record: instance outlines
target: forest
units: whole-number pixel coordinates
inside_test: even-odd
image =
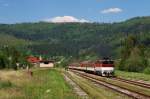
[[[122,22],[112,23],[48,23],[44,22],[30,23],[3,24],[0,24],[0,46],[1,50],[6,46],[13,47],[22,52],[24,52],[28,55],[40,55],[51,58],[56,57],[62,56],[67,58],[72,57],[79,60],[92,59],[96,59],[106,57],[110,57],[115,60],[121,60],[120,63],[122,67],[118,66],[119,69],[123,70],[141,72],[139,71],[144,71],[145,68],[149,68],[150,48],[150,17],[136,17]],[[134,68],[140,65],[144,65],[143,67],[136,70],[128,67],[132,67],[133,63],[137,63]],[[133,59],[136,55],[138,59]],[[130,63],[126,66],[123,66],[128,63]],[[139,60],[138,62],[135,60]]]

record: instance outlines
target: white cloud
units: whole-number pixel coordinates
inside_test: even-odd
[[[79,19],[72,16],[59,16],[52,18],[43,20],[46,22],[59,23],[67,23],[74,22],[78,22],[82,23],[89,22],[88,20],[84,19]]]
[[[105,9],[102,11],[100,12],[103,14],[115,13],[119,13],[123,11],[121,8],[107,8],[109,9]]]

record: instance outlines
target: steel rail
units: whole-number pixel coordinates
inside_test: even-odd
[[[83,73],[73,70],[70,70],[80,76],[92,81],[96,83],[106,87],[113,90],[126,95],[135,99],[150,99],[150,95],[148,95],[138,92],[125,88],[111,83],[104,81],[101,80],[94,77],[95,76],[97,75],[94,75]]]

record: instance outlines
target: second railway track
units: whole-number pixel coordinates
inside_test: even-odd
[[[81,72],[74,70],[70,70],[80,76],[82,76],[82,77],[92,81],[96,83],[106,87],[113,90],[126,95],[135,99],[150,99],[150,95],[145,94],[135,91],[129,89],[119,86],[113,84],[105,81],[103,81],[93,76],[97,76],[95,75],[89,74]],[[122,81],[124,80],[123,78]]]
[[[145,83],[141,82],[133,81],[134,80],[129,80],[122,78],[116,77],[111,79],[116,80],[124,82],[135,85],[146,88],[150,89],[150,84]]]

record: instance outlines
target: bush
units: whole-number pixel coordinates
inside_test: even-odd
[[[144,71],[145,74],[150,74],[150,67],[147,67]]]

